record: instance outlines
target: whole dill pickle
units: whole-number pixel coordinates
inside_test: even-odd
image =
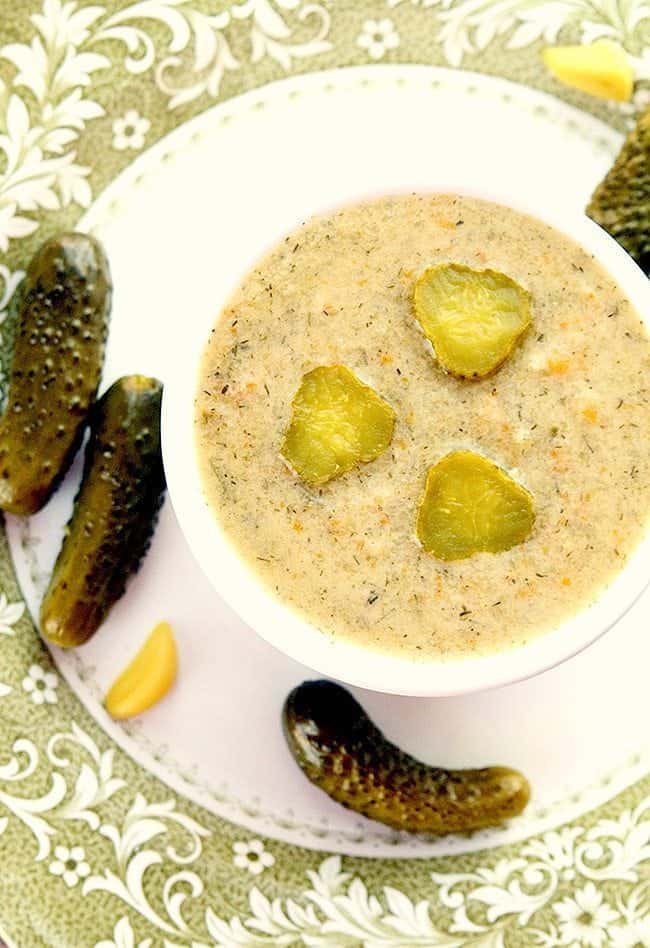
[[[650,277],[650,107],[646,109],[638,118],[635,126],[629,133],[615,162],[592,196],[586,213],[621,244]]]
[[[84,643],[94,634],[115,602],[122,596],[128,580],[137,570],[149,546],[165,489],[160,439],[160,416],[162,385],[155,379],[134,375],[117,380],[97,403],[94,409],[81,484],[49,585],[42,602],[40,616],[42,633],[50,642],[63,647],[73,647]]]
[[[112,287],[108,263],[102,248],[94,238],[80,233],[68,233],[49,240],[34,254],[19,292],[14,344],[9,372],[6,407],[0,422],[0,508],[15,514],[28,515],[37,511],[46,503],[68,468],[80,444],[89,409],[94,402],[102,368],[112,293]]]
[[[283,712],[284,731],[292,755],[309,780],[343,806],[398,830],[439,835],[468,832],[497,825],[521,812],[529,801],[530,788],[526,778],[517,771],[503,767],[489,767],[482,769],[450,770],[427,766],[390,743],[370,720],[355,699],[343,687],[328,681],[307,681],[294,689],[286,700]]]

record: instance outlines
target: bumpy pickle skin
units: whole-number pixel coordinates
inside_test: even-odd
[[[650,276],[650,107],[639,118],[634,128],[629,134],[613,166],[596,189],[587,208],[588,215],[622,245],[627,252],[633,257],[646,274]]]
[[[509,549],[527,539],[533,528],[535,517],[533,496],[499,467],[481,455],[468,451],[456,451],[447,455],[428,471],[424,493],[418,509],[416,531],[424,550],[440,559],[448,561],[466,558],[478,552],[498,553]]]
[[[80,444],[89,411],[94,401],[102,369],[112,293],[112,287],[108,263],[103,250],[94,238],[80,233],[68,233],[47,241],[33,257],[18,293],[14,343],[8,381],[6,407],[0,422],[0,508],[17,515],[31,515],[45,505],[68,468]]]
[[[395,421],[395,414],[391,406],[370,387],[362,382],[344,365],[319,366],[304,376],[292,402],[292,417],[281,448],[282,456],[303,481],[313,486],[318,486],[349,471],[359,464],[373,461],[383,453],[391,442]]]
[[[165,490],[160,438],[161,382],[137,375],[121,378],[112,385],[95,405],[81,483],[52,576],[41,605],[40,620],[42,634],[49,641],[65,649],[81,645],[95,633],[116,601],[121,597],[131,576],[136,572],[149,546]]]
[[[516,770],[496,766],[479,769],[451,770],[428,766],[404,752],[388,741],[346,689],[331,681],[305,681],[289,694],[283,709],[283,728],[290,751],[301,770],[312,783],[346,808],[398,830],[440,836],[452,833],[465,833],[499,825],[522,812],[530,798],[530,787],[525,777]]]
[[[438,362],[445,371],[460,379],[481,379],[495,372],[511,354],[531,323],[530,294],[507,275],[491,270],[475,270],[464,265],[452,263],[437,265],[426,270],[416,282],[413,294],[415,315],[427,339],[431,342]]]

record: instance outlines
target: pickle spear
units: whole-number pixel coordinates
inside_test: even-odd
[[[451,263],[438,265],[425,271],[415,284],[413,300],[416,317],[425,335],[433,346],[437,360],[445,371],[454,376],[464,379],[480,379],[496,371],[508,357],[531,322],[529,293],[509,277],[495,270],[476,270],[463,265]]]
[[[6,407],[0,422],[0,508],[15,514],[28,515],[37,511],[46,503],[68,468],[80,444],[89,410],[95,398],[102,367],[112,292],[108,263],[102,248],[94,238],[80,233],[68,233],[47,241],[33,257],[20,290],[14,344],[8,382]]]
[[[305,681],[289,694],[283,709],[283,727],[290,751],[306,777],[316,786],[345,807],[398,830],[439,835],[468,832],[494,826],[521,813],[531,796],[528,781],[519,771],[504,767],[460,770],[450,770],[428,766],[404,752],[388,741],[346,689],[328,680]]]
[[[160,439],[160,413],[162,386],[157,380],[137,375],[122,378],[115,382],[95,405],[81,485],[40,611],[41,630],[46,640],[65,648],[81,645],[93,635],[115,602],[122,596],[128,580],[137,570],[149,546],[165,488]]]

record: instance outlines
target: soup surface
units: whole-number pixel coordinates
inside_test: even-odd
[[[650,456],[649,339],[641,320],[611,278],[592,257],[560,233],[527,216],[487,202],[450,195],[410,195],[359,204],[314,219],[282,240],[247,276],[219,318],[205,350],[196,399],[195,423],[205,494],[212,511],[239,552],[267,587],[323,631],[375,650],[426,660],[490,653],[517,646],[550,629],[591,601],[623,565],[645,530],[650,506]],[[415,279],[427,268],[443,261],[502,271],[528,290],[532,298],[532,326],[500,369],[482,381],[459,381],[442,372],[413,314],[412,296]],[[416,516],[428,468],[456,448],[477,451],[492,459],[534,495],[537,518],[530,539],[508,550],[445,563],[422,550],[416,536]],[[303,484],[279,454],[293,399],[304,374],[319,365],[344,364],[392,405],[397,418],[391,446],[377,459],[315,489]]]

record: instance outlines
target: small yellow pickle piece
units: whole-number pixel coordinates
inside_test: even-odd
[[[621,45],[609,39],[600,39],[589,45],[559,46],[546,48],[541,55],[547,68],[556,79],[569,86],[599,98],[624,102],[631,100],[634,84],[634,73],[627,53]]]
[[[134,659],[119,676],[110,689],[105,700],[106,711],[115,719],[125,719],[141,714],[159,701],[167,694],[175,680],[177,672],[177,649],[172,629],[168,622],[161,622],[155,627]]]
[[[468,451],[456,451],[448,454],[428,471],[425,489],[417,514],[417,535],[425,551],[447,561],[465,558],[479,552],[495,553],[507,550],[527,539],[531,532],[535,517],[533,499],[530,493],[500,468],[481,455]]]
[[[496,370],[510,354],[531,322],[530,297],[527,291],[506,275],[493,270],[475,270],[463,264],[440,264],[426,270],[415,284],[413,299],[416,317],[435,351],[436,356],[443,369],[457,377],[467,379],[483,378]]]
[[[311,485],[320,485],[350,470],[361,462],[371,462],[383,453],[391,442],[396,416],[391,406],[344,365],[320,366],[304,375],[292,403],[292,416],[281,450],[282,455],[301,478]]]

